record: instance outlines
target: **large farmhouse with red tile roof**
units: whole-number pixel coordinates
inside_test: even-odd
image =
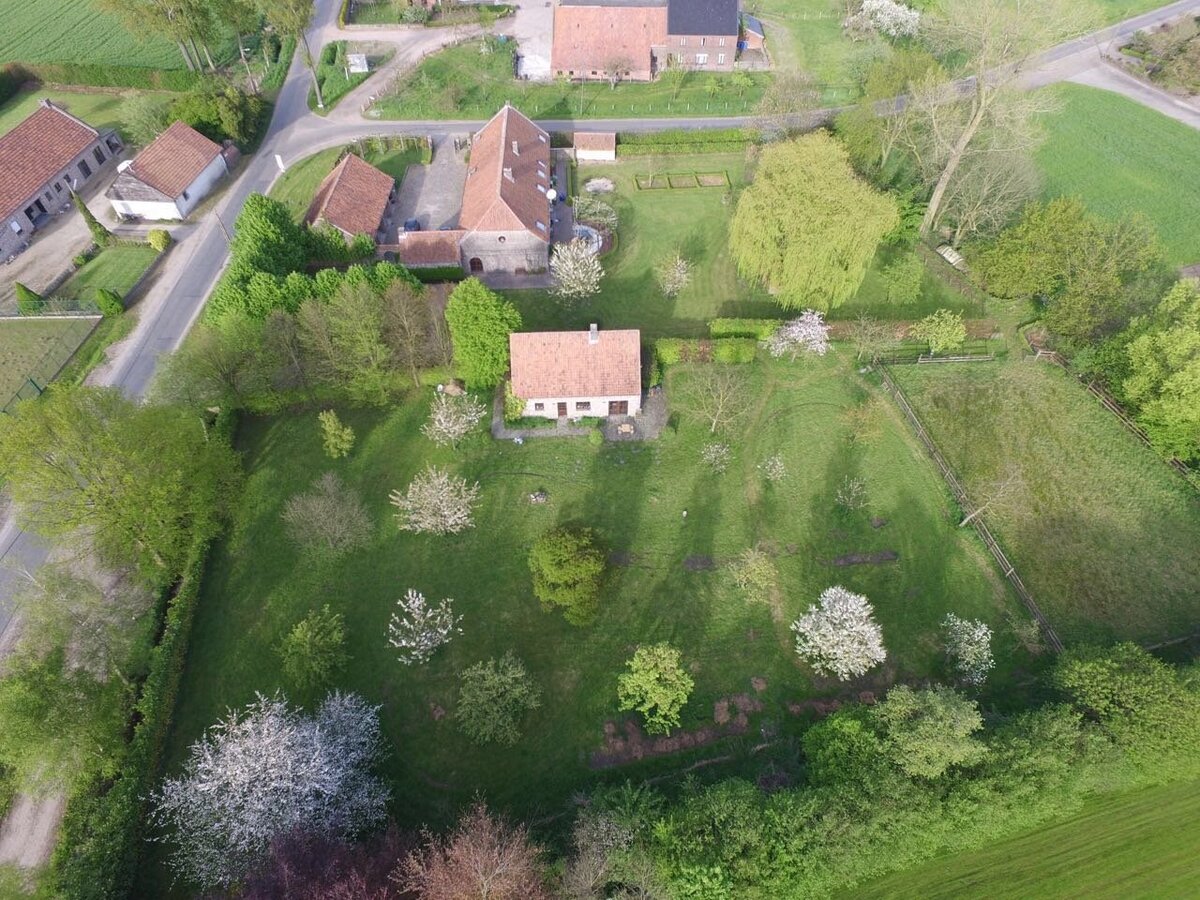
[[[734,69],[739,35],[739,0],[557,0],[554,15],[551,67],[555,76],[576,79],[650,80],[669,65],[691,70],[720,72]]]
[[[554,332],[518,332],[510,334],[511,390],[525,403],[523,415],[549,418],[636,415],[641,408],[641,347],[639,330],[602,331],[593,324],[588,331]]]
[[[7,257],[18,250],[47,219],[69,202],[69,191],[87,183],[124,148],[113,130],[99,131],[44,98],[33,113],[0,138],[0,257]]]
[[[117,214],[152,220],[171,220],[184,218],[207,194],[228,169],[222,147],[182,121],[176,121],[128,163],[119,166],[119,174],[105,193]]]

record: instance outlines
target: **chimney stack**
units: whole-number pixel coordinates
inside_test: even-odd
[[[599,343],[598,326],[595,322],[589,325],[589,337],[588,339],[589,345],[595,345]]]

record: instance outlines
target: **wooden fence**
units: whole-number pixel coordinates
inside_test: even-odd
[[[878,369],[884,385],[903,413],[945,481],[965,516],[975,515],[971,522],[977,533],[992,554],[1000,568],[1041,630],[1049,646],[1056,652],[1063,652],[1063,643],[1022,581],[1015,568],[994,537],[983,517],[970,499],[965,489],[925,428],[906,397],[896,383],[885,365],[880,365]]]

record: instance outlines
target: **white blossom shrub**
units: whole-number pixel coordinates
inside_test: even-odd
[[[965,620],[949,612],[941,624],[945,634],[945,650],[962,681],[970,685],[982,685],[986,680],[989,672],[995,666],[991,647],[992,629],[980,620]]]
[[[853,31],[868,32],[873,31],[894,38],[915,36],[918,31],[921,17],[919,11],[894,0],[864,0],[858,12],[846,20],[845,26]]]
[[[780,454],[776,453],[762,462],[758,467],[768,481],[775,483],[784,479],[787,474],[786,467]]]
[[[181,775],[166,781],[151,797],[151,821],[178,843],[170,864],[177,875],[206,888],[227,887],[239,881],[264,858],[272,840],[294,830],[346,839],[386,818],[387,788],[370,771],[381,754],[378,709],[354,694],[331,693],[312,717],[290,707],[283,696],[262,697],[208,729],[191,747]]]
[[[702,446],[700,459],[716,473],[722,473],[726,471],[730,463],[732,456],[731,448],[726,444],[718,442],[710,442]]]
[[[596,295],[600,290],[600,282],[603,275],[603,269],[599,260],[584,240],[577,239],[566,243],[554,245],[549,264],[554,281],[552,293],[564,300],[568,304],[573,304]]]
[[[429,419],[422,428],[422,432],[432,441],[439,446],[455,446],[483,420],[487,413],[486,407],[475,398],[469,395],[453,396],[440,392],[435,397],[431,406]]]
[[[818,674],[835,676],[843,681],[863,674],[886,659],[881,629],[873,617],[873,609],[866,597],[856,594],[841,586],[833,586],[822,592],[817,605],[810,606],[805,614],[793,622],[791,628],[796,636],[796,653],[810,664]]]
[[[619,222],[617,213],[612,206],[595,196],[586,193],[576,197],[572,202],[573,211],[575,220],[612,232],[617,229]]]
[[[829,348],[829,327],[824,321],[822,313],[811,309],[805,311],[798,317],[788,321],[781,325],[768,340],[767,347],[772,356],[778,358],[789,354],[794,362],[800,352],[810,353],[821,356],[825,355]]]
[[[678,253],[674,253],[661,261],[655,268],[655,277],[665,298],[672,299],[687,287],[691,279],[691,262]]]
[[[439,647],[449,642],[455,633],[462,634],[457,625],[461,618],[453,615],[452,608],[453,601],[447,597],[435,606],[431,606],[420,592],[410,588],[403,597],[397,601],[398,610],[392,614],[389,626],[389,644],[400,651],[397,658],[405,665],[420,664],[428,661]]]
[[[460,532],[473,526],[472,507],[479,495],[479,483],[469,484],[463,479],[431,465],[417,475],[404,492],[392,490],[389,500],[399,511],[395,514],[401,529],[418,533],[448,534]]]

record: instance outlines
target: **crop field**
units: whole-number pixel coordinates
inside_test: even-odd
[[[1200,784],[1195,782],[1098,799],[1089,803],[1076,817],[978,851],[949,857],[855,889],[854,900],[1053,900],[1087,897],[1091,900],[1124,900],[1132,897],[1165,899],[1194,897],[1200,878],[1200,863],[1194,850],[1200,843]]]
[[[1140,211],[1156,226],[1171,264],[1184,265],[1200,262],[1200,192],[1180,188],[1192,184],[1200,165],[1200,132],[1117,94],[1083,86],[1064,84],[1051,89],[1063,104],[1061,110],[1049,116],[1047,123],[1049,138],[1036,154],[1043,175],[1045,197],[1078,196],[1096,213],[1112,218]]]
[[[698,757],[738,751],[737,741],[615,765],[595,761],[605,746],[605,723],[623,721],[616,702],[616,676],[638,643],[668,640],[680,648],[697,684],[682,721],[686,731],[715,727],[719,699],[743,695],[761,704],[749,726],[793,735],[802,728],[809,699],[884,690],[894,680],[936,678],[943,668],[938,626],[947,611],[983,619],[995,628],[998,667],[983,694],[985,702],[1011,707],[1034,661],[1009,626],[1024,614],[973,535],[956,528],[953,506],[893,406],[856,374],[849,354],[798,363],[764,360],[746,368],[749,402],[729,470],[717,476],[698,458],[709,429],[684,416],[655,441],[594,447],[582,439],[532,438],[520,446],[476,434],[456,451],[435,448],[420,432],[433,391],[427,389],[383,411],[338,410],[358,436],[350,458],[332,463],[323,453],[315,412],[246,419],[238,434],[249,477],[229,538],[216,547],[208,567],[178,709],[168,766],[177,766],[187,745],[227,709],[282,687],[275,646],[297,620],[324,603],[345,615],[351,661],[335,683],[383,705],[383,726],[394,750],[384,764],[401,824],[443,824],[478,791],[512,814],[534,819],[564,811],[572,792],[596,783],[677,771]],[[830,584],[844,584],[873,600],[889,654],[888,664],[848,684],[817,677],[796,661],[788,624]],[[533,599],[525,554],[535,537],[563,522],[595,527],[611,554],[598,618],[592,626],[573,627]],[[525,662],[543,694],[542,707],[529,715],[518,745],[478,747],[463,738],[454,721],[457,674],[467,666],[511,649]],[[279,519],[287,498],[332,469],[365,500],[375,525],[372,544],[333,564],[306,558],[291,544]],[[482,484],[473,528],[457,536],[436,537],[398,531],[387,496],[432,461]],[[397,599],[411,586],[431,598],[453,597],[464,631],[424,666],[401,666],[387,642],[387,624]],[[775,608],[744,601],[724,568],[729,558],[756,543],[773,555],[782,581]],[[869,501],[864,509],[842,512],[833,495],[851,473],[865,479]],[[757,466],[774,453],[782,455],[787,477],[769,484]],[[683,366],[668,373],[668,397],[695,375]],[[528,494],[546,490],[549,502],[531,506]],[[742,764],[761,767],[763,759],[738,754]]]
[[[1170,470],[1154,452],[1144,446],[1070,376],[1050,364],[1018,359],[1007,363],[895,367],[893,374],[977,504],[995,498],[985,515],[1033,596],[1065,642],[1129,640],[1157,642],[1193,633],[1200,609],[1200,494]]]
[[[11,0],[4,4],[3,26],[0,30],[0,61],[51,62],[77,62],[171,69],[184,68],[183,59],[177,47],[169,41],[146,34],[139,36],[132,35],[115,15],[99,11],[91,0]]]

